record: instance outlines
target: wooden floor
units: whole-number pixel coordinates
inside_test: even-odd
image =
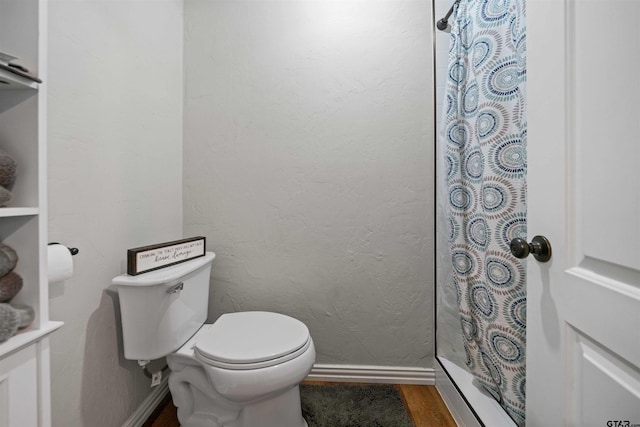
[[[416,427],[456,427],[456,424],[450,414],[446,406],[442,400],[435,386],[413,385],[395,385],[402,397],[411,419]],[[176,409],[168,398],[164,407],[156,411],[144,425],[144,427],[179,427],[176,413]],[[308,384],[320,385],[329,383],[311,382],[304,382]]]

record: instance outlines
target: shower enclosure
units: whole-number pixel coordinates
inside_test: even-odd
[[[527,224],[531,235],[545,236],[553,245],[553,258],[546,263],[538,257],[527,261],[527,385],[526,418],[530,426],[591,426],[637,424],[640,419],[640,342],[637,331],[640,308],[640,267],[637,248],[640,210],[637,173],[638,145],[638,102],[640,91],[634,72],[640,60],[636,45],[640,34],[634,20],[640,13],[640,3],[621,0],[599,1],[557,1],[528,1],[527,6],[527,49],[528,125],[531,137],[527,152]],[[452,290],[447,277],[454,260],[444,252],[449,242],[440,235],[438,251],[437,383],[459,425],[509,426],[506,413],[478,387],[466,354],[468,333],[459,333],[455,308],[471,301],[458,301],[459,293]],[[439,99],[443,99],[443,82],[447,76],[446,58],[449,34],[437,32]],[[519,0],[460,0],[489,8],[497,8]],[[604,16],[616,24],[615,31],[597,31]],[[444,16],[450,5],[436,0],[436,17]],[[625,66],[612,78],[611,66],[621,57]],[[440,211],[438,233],[446,230],[447,216]],[[467,36],[456,39],[471,47],[476,39]],[[476,285],[452,288],[467,291]],[[479,134],[481,126],[467,128]],[[451,39],[461,35],[453,29]],[[450,150],[451,141],[446,141],[445,150]],[[480,47],[477,60],[484,58]],[[454,71],[455,81],[462,74]]]
[[[435,36],[436,122],[440,132],[436,145],[436,207],[436,348],[437,362],[436,373],[438,386],[454,417],[461,425],[510,426],[524,425],[524,332],[526,297],[524,290],[524,267],[508,254],[510,240],[515,237],[526,238],[524,187],[526,126],[524,110],[524,10],[517,9],[522,2],[492,2],[477,0],[456,1],[453,15],[453,0],[434,0],[434,16],[439,20]]]

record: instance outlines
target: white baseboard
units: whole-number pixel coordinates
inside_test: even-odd
[[[122,427],[141,427],[147,420],[169,392],[168,381],[168,376],[165,376],[161,384],[152,389],[151,393],[147,396],[134,412],[122,425]]]
[[[435,385],[435,369],[415,367],[400,367],[357,365],[341,365],[317,364],[312,367],[311,373],[305,379],[314,381],[337,382],[371,383],[376,384],[406,384],[429,385]]]

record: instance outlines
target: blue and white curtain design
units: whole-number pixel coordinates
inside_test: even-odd
[[[446,204],[449,239],[453,272],[452,286],[456,287],[468,367],[477,379],[501,404],[518,425],[525,425],[525,368],[526,310],[525,269],[523,263],[510,254],[509,243],[515,237],[526,238],[526,137],[525,94],[526,71],[525,12],[524,0],[461,0],[456,9],[452,26],[446,94],[440,139],[448,199]]]

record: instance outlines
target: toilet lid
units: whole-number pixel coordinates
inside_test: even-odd
[[[224,364],[254,364],[280,358],[295,352],[309,343],[309,332],[306,325],[296,319],[281,314],[269,312],[239,312],[235,313],[223,314],[197,342],[195,346],[196,352],[210,363],[220,362]]]

